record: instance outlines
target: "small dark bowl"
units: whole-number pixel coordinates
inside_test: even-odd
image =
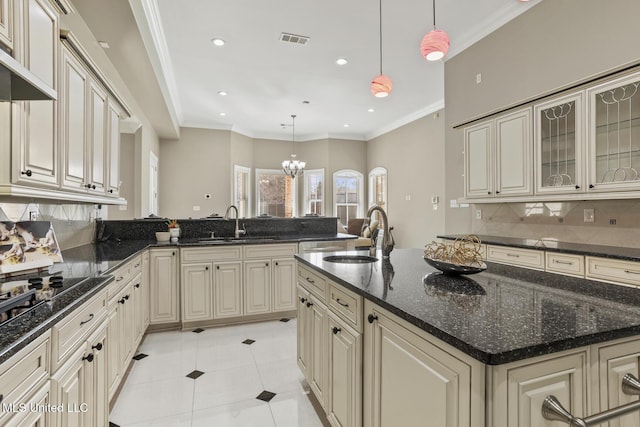
[[[426,263],[435,268],[441,271],[446,275],[462,275],[473,274],[478,273],[484,271],[487,267],[485,263],[480,266],[475,266],[455,264],[423,257]]]

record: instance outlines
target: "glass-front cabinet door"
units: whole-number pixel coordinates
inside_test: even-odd
[[[583,155],[582,150],[583,144],[581,128],[582,106],[582,93],[574,93],[539,104],[534,106],[535,116],[536,175],[536,194],[565,193],[574,193],[584,191],[583,176]]]
[[[589,147],[590,151],[589,170],[589,191],[614,191],[637,190],[640,186],[640,73],[635,73],[595,87],[587,91],[589,102]]]

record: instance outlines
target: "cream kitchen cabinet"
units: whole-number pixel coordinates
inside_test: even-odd
[[[106,181],[105,159],[109,158],[110,149],[107,149],[106,138],[106,125],[107,97],[106,93],[95,80],[91,79],[89,83],[88,93],[89,97],[88,102],[88,128],[87,151],[89,152],[87,166],[89,172],[86,187],[91,192],[104,193]]]
[[[182,323],[188,322],[208,320],[213,319],[213,263],[201,263],[197,264],[181,265]]]
[[[51,427],[67,427],[71,426],[84,427],[103,427],[108,425],[107,372],[107,358],[105,354],[105,348],[107,344],[107,323],[103,322],[94,332],[51,377],[51,401],[58,405],[63,405],[64,411],[51,413],[50,422]]]
[[[640,187],[640,176],[638,172],[640,165],[640,140],[637,136],[640,129],[640,72],[631,74],[614,79],[592,87],[587,90],[588,108],[589,173],[589,192],[604,192],[637,191]]]
[[[267,313],[271,311],[271,292],[272,282],[271,277],[272,275],[271,270],[272,260],[260,260],[256,261],[244,261],[244,314],[256,314]]]
[[[134,323],[135,311],[135,296],[132,282],[127,282],[124,286],[120,287],[119,291],[112,296],[109,301],[109,320],[107,334],[109,342],[108,353],[108,399],[113,398],[123,378],[135,350],[134,341],[136,332]]]
[[[50,425],[48,421],[48,414],[44,411],[34,411],[32,412],[26,411],[21,413],[16,414],[3,425],[5,427],[46,427]],[[40,388],[26,404],[26,407],[46,407],[49,403],[50,405],[49,394],[50,385],[48,381],[45,385]]]
[[[583,92],[569,94],[541,103],[534,106],[535,122],[535,136],[536,194],[568,194],[583,193],[586,189],[584,173],[585,146],[583,136],[583,110],[582,106]]]
[[[307,371],[307,380],[311,389],[321,405],[325,410],[327,409],[328,377],[328,341],[329,337],[328,322],[328,314],[326,305],[311,293],[308,298],[304,303],[303,312],[299,311],[298,317],[305,316],[305,323],[307,327],[304,339],[308,342],[306,345],[309,350],[309,355]]]
[[[486,259],[489,261],[529,268],[543,270],[545,269],[545,251],[539,250],[527,249],[493,245],[487,245],[487,252]]]
[[[15,24],[14,9],[14,2],[11,0],[0,0],[0,43],[9,49],[13,49],[14,28]]]
[[[151,249],[149,266],[150,268],[149,282],[150,288],[150,325],[176,323],[180,321],[179,287],[178,278],[178,248],[170,248],[168,249]]]
[[[214,279],[214,319],[219,319],[242,316],[243,312],[242,293],[242,262],[220,262],[215,264]]]
[[[411,426],[424,425],[426,419],[429,425],[446,427],[459,426],[484,426],[484,368],[481,363],[448,346],[369,301],[365,301],[365,315],[368,321],[364,331],[363,421],[365,426],[378,427],[388,427],[402,425]]]
[[[296,263],[294,259],[290,258],[277,258],[272,261],[273,278],[272,293],[272,310],[275,312],[282,311],[295,310],[296,306]]]
[[[299,304],[297,320],[297,329],[296,333],[297,341],[297,352],[296,354],[297,364],[305,378],[309,378],[310,373],[311,351],[311,342],[310,338],[311,334],[309,317],[308,312],[305,308],[306,301],[309,301],[309,292],[303,287],[297,284],[297,303]]]
[[[149,293],[148,270],[148,251],[145,251],[142,257],[142,271],[132,283],[133,289],[134,323],[134,332],[133,349],[135,350],[141,342],[149,322]],[[145,271],[145,265],[146,267],[146,274]],[[146,256],[146,262],[144,261]]]
[[[106,148],[107,154],[104,159],[105,163],[105,170],[107,174],[107,182],[106,191],[108,196],[113,197],[119,196],[120,182],[120,120],[124,115],[112,98],[108,98],[107,103],[106,132]]]
[[[20,101],[12,103],[11,150],[11,183],[19,185],[57,188],[59,184],[59,160],[57,115],[58,105],[55,101]],[[14,47],[14,56],[46,85],[56,90],[58,85],[59,19],[58,12],[53,1],[45,0],[21,0],[12,2],[14,7],[19,8],[21,14],[20,25],[15,27],[16,35]]]
[[[489,199],[516,196],[525,196],[533,194],[531,108],[526,108],[486,121],[475,124],[464,129],[465,141],[465,197],[470,199],[475,198]]]

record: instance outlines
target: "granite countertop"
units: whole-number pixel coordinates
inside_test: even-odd
[[[575,243],[560,242],[550,239],[543,239],[539,240],[535,239],[519,238],[495,236],[483,235],[477,235],[483,243],[499,246],[504,246],[547,251],[554,252],[575,254],[634,261],[640,261],[640,248],[631,248]],[[437,235],[438,238],[450,240],[454,240],[463,235]]]
[[[221,245],[194,239],[182,239],[175,244],[143,240],[127,240],[111,241],[89,244],[62,251],[63,262],[50,267],[47,274],[61,274],[65,277],[87,277],[87,279],[65,292],[55,297],[49,302],[41,304],[7,322],[0,326],[0,363],[2,363],[65,317],[75,309],[107,286],[112,280],[111,273],[142,250],[151,247],[201,247]],[[279,235],[273,240],[250,239],[223,244],[222,246],[241,244],[293,243],[303,241],[326,241],[352,239],[356,237],[344,233],[334,235]],[[32,277],[27,274],[24,278]]]
[[[326,275],[336,282],[357,293],[482,362],[491,366],[619,338],[640,334],[640,294],[636,289],[566,276],[498,264],[488,263],[487,271],[474,275],[458,277],[445,276],[424,262],[422,249],[395,249],[388,260],[382,260],[378,251],[378,262],[367,264],[346,264],[326,262],[323,257],[340,253],[310,253],[295,255],[300,262]]]

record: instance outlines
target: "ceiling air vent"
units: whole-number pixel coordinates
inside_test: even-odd
[[[297,44],[304,45],[305,45],[309,42],[310,38],[306,36],[297,35],[293,34],[285,33],[281,33],[280,37],[280,41]]]

